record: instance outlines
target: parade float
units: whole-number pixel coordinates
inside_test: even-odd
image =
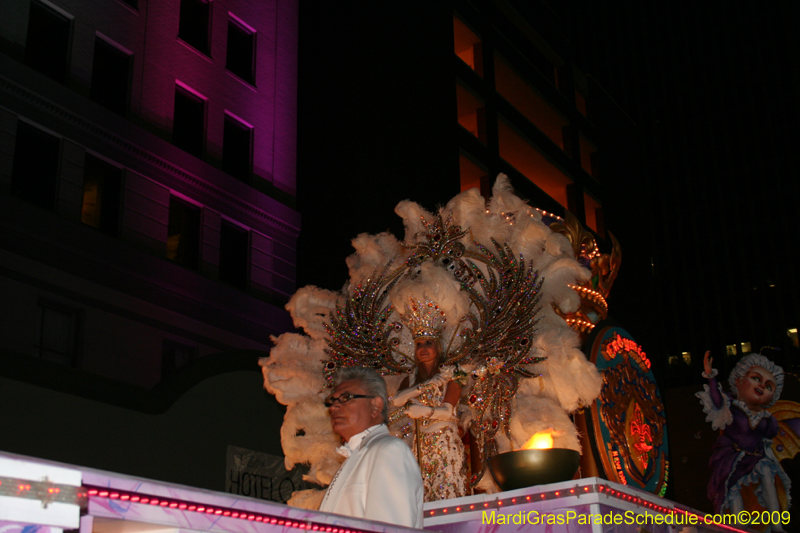
[[[331,377],[343,365],[371,366],[384,374],[391,394],[414,368],[412,336],[406,318],[419,305],[432,306],[445,318],[440,340],[445,353],[443,365],[453,367],[463,376],[463,390],[457,411],[469,458],[470,493],[492,494],[502,490],[497,480],[506,476],[501,470],[518,470],[532,461],[552,465],[552,458],[533,460],[534,456],[560,453],[557,463],[575,463],[552,482],[595,475],[662,495],[667,483],[668,461],[664,411],[646,354],[622,328],[609,326],[606,301],[621,264],[621,251],[614,238],[611,253],[601,253],[594,237],[572,217],[564,219],[531,206],[514,194],[507,177],[500,175],[487,201],[474,189],[463,192],[433,213],[410,201],[400,202],[395,211],[403,220],[406,232],[402,240],[388,233],[358,236],[352,241],[356,252],[347,259],[349,278],[340,292],[305,286],[286,305],[301,333],[287,333],[277,337],[271,355],[261,361],[266,387],[288,410],[280,433],[288,470],[301,463],[310,465],[305,479],[322,487],[296,493],[289,504],[314,509],[342,460],[334,451],[340,440],[333,432],[322,400],[330,393]],[[413,448],[417,439],[412,420],[396,410],[390,417],[390,429]],[[547,437],[553,452],[520,453],[536,435]],[[584,454],[579,473],[577,457]]]
[[[302,530],[330,533],[400,532],[408,530],[388,524],[319,512],[314,508],[343,459],[333,451],[339,444],[322,401],[330,392],[330,378],[341,365],[368,365],[382,371],[392,392],[413,367],[411,337],[402,316],[423,301],[443,316],[442,335],[448,365],[457,366],[465,385],[457,411],[468,454],[470,493],[466,496],[427,502],[424,507],[424,529],[450,533],[527,530],[541,525],[554,532],[677,532],[688,525],[699,531],[728,531],[741,529],[662,498],[668,475],[665,416],[646,353],[624,329],[608,320],[606,300],[622,259],[616,240],[610,253],[600,253],[594,238],[572,218],[563,219],[528,205],[514,194],[506,178],[501,175],[488,202],[475,190],[464,192],[434,213],[411,202],[401,202],[396,209],[407,227],[403,241],[389,234],[358,236],[353,242],[356,253],[348,259],[350,277],[340,292],[305,286],[286,305],[302,333],[286,333],[275,339],[276,346],[262,362],[266,388],[288,409],[280,431],[287,469],[308,464],[306,479],[320,488],[296,492],[287,505],[226,493],[218,493],[123,475],[0,453],[0,529],[5,533],[56,533],[79,529],[81,533],[127,533],[148,531],[283,532]],[[393,415],[392,431],[414,445],[407,418],[399,408]]]

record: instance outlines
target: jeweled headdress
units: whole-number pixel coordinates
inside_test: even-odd
[[[422,337],[428,337],[439,338],[446,323],[446,317],[444,313],[437,304],[429,300],[422,302],[413,297],[409,297],[409,302],[406,312],[402,317],[404,324],[408,327],[412,334],[412,338],[415,340]]]

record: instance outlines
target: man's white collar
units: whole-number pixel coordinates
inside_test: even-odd
[[[355,451],[356,451],[366,436],[376,429],[385,424],[377,424],[351,437],[347,443],[336,450],[339,454],[347,458]]]

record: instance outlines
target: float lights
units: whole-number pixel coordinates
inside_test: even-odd
[[[81,492],[80,495],[106,499],[127,501],[134,503],[156,506],[166,509],[194,512],[214,516],[265,523],[304,530],[320,531],[327,533],[367,533],[362,531],[336,528],[322,524],[281,519],[277,516],[270,516],[265,514],[244,512],[230,508],[206,505],[177,499],[143,495],[130,491],[110,490],[99,487],[84,487],[85,492]],[[55,494],[59,492],[58,486],[48,492]],[[21,484],[20,490],[25,487],[29,485]],[[431,515],[436,514],[431,510]],[[445,513],[449,511],[445,509]]]

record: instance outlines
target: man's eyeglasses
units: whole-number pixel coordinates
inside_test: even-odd
[[[323,402],[326,407],[331,407],[334,403],[338,402],[343,405],[353,399],[368,398],[373,398],[376,396],[368,395],[354,394],[348,393],[344,393],[337,397],[332,396],[328,398]]]

